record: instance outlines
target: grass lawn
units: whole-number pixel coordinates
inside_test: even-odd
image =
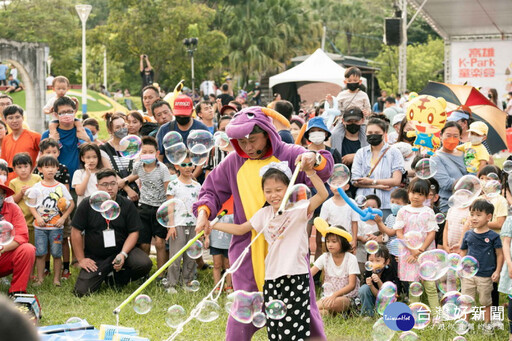
[[[139,286],[141,282],[133,283],[120,290],[113,289],[104,285],[99,293],[83,298],[77,298],[71,293],[78,270],[72,269],[73,276],[70,280],[62,282],[62,287],[57,288],[52,285],[50,276],[46,278],[44,284],[40,287],[33,287],[29,286],[28,291],[37,295],[42,307],[43,315],[40,325],[51,325],[64,323],[68,318],[75,316],[85,319],[97,328],[102,324],[110,324],[115,325],[116,321],[112,311]],[[153,308],[147,315],[139,315],[135,313],[131,304],[125,307],[120,313],[120,325],[133,327],[139,330],[141,336],[147,337],[154,341],[167,339],[174,330],[165,325],[165,319],[167,308],[175,304],[183,305],[188,315],[195,305],[210,291],[213,286],[211,270],[199,271],[200,291],[193,293],[181,291],[174,295],[168,294],[160,285],[152,284],[142,293],[149,295],[153,301]],[[359,317],[344,317],[340,315],[333,317],[325,317],[324,322],[325,329],[329,340],[372,340],[372,325],[376,320],[365,320]],[[195,320],[185,326],[184,331],[177,339],[182,340],[223,340],[224,336],[227,314],[224,308],[225,299],[223,294],[218,302],[222,310],[218,320],[208,323],[201,323]],[[451,328],[451,323],[444,322],[445,330],[430,326],[423,330],[414,330],[419,336],[421,340],[451,340],[457,335]],[[467,340],[507,340],[507,330],[496,332],[494,336],[485,336],[478,329],[465,335]],[[253,339],[258,340],[267,340],[265,330],[260,330]],[[6,292],[8,287],[4,284],[0,284],[0,290]],[[505,329],[508,328],[505,308]],[[392,340],[400,340],[397,333]]]

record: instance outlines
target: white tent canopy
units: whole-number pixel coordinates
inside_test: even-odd
[[[325,52],[318,48],[316,51],[300,64],[282,73],[273,76],[269,78],[269,87],[271,88],[278,84],[292,82],[322,82],[333,83],[343,87],[345,69],[327,56]]]

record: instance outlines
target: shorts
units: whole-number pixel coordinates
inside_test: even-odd
[[[35,228],[34,231],[35,236],[36,256],[45,256],[48,252],[48,244],[51,240],[50,247],[51,254],[54,258],[58,258],[62,257],[62,243],[63,233],[62,229],[43,230]]]
[[[475,276],[471,278],[462,278],[461,291],[462,295],[468,295],[472,297],[476,300],[476,293],[478,292],[480,306],[488,307],[492,305],[492,299],[493,283],[491,277],[485,277]]]
[[[142,222],[142,228],[139,232],[139,236],[138,243],[143,244],[147,244],[151,243],[152,236],[155,236],[160,238],[165,239],[167,235],[167,228],[166,228],[159,224],[156,218],[156,214],[158,207],[148,205],[139,203],[138,211]]]
[[[228,249],[222,249],[211,246],[210,247],[210,254],[211,256],[218,255],[222,255],[226,258],[230,258],[228,256]]]

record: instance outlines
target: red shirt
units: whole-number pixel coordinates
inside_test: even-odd
[[[28,230],[26,222],[23,213],[17,204],[6,202],[4,202],[3,206],[0,212],[1,215],[3,215],[4,219],[12,224],[14,228],[14,241],[18,242],[20,245],[29,242]]]

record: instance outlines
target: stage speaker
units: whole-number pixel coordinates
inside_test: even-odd
[[[385,18],[385,28],[384,32],[385,38],[385,45],[393,45],[397,46],[401,44],[402,40],[402,28],[401,26],[402,22],[402,18]]]

